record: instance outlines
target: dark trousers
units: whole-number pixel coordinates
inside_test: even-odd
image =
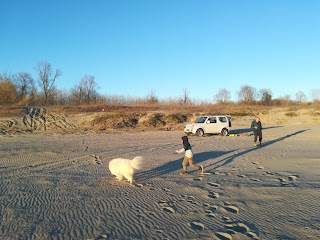
[[[259,142],[263,141],[262,140],[262,131],[260,130],[255,130],[254,132],[253,130],[254,136],[254,142],[257,142],[257,138],[259,137]]]

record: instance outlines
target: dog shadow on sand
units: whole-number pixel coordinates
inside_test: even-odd
[[[236,157],[261,149],[286,139],[302,133],[310,129],[305,129],[270,141],[265,142],[262,146],[257,147],[253,147],[239,152],[239,149],[235,149],[226,151],[210,151],[198,153],[195,153],[193,158],[194,160],[194,164],[200,164],[205,161],[212,159],[212,160],[221,157],[225,155],[226,157],[221,160],[217,162],[213,162],[205,167],[205,172],[210,172],[218,168],[229,164],[233,162]],[[163,165],[157,167],[143,172],[139,172],[135,174],[135,179],[139,181],[142,180],[147,180],[153,178],[159,177],[181,170],[182,172],[182,166],[183,156],[181,158],[168,162]],[[197,170],[187,165],[189,174]],[[227,156],[231,154],[231,156]]]

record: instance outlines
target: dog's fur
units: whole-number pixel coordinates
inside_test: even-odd
[[[130,183],[133,183],[133,178],[135,170],[137,170],[141,169],[142,165],[143,158],[140,156],[138,156],[133,159],[132,160],[128,159],[119,158],[111,160],[109,163],[109,169],[112,174],[116,176],[116,177],[120,182],[123,178],[123,177],[127,179]]]

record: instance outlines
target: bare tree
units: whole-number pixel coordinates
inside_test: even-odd
[[[183,90],[182,104],[188,104],[190,102],[189,93],[187,89],[185,87]]]
[[[312,89],[311,91],[311,95],[313,102],[320,101],[320,89]]]
[[[296,96],[296,100],[301,103],[306,101],[306,96],[302,91],[298,91],[295,95]]]
[[[70,104],[70,92],[65,90],[56,90],[54,96],[54,101],[53,101],[55,105],[62,105],[66,106]]]
[[[262,104],[269,105],[271,103],[272,99],[272,93],[270,89],[261,89],[259,92],[260,100]]]
[[[84,87],[82,83],[82,81],[80,81],[75,87],[71,89],[71,97],[73,102],[77,104],[81,104],[84,100]]]
[[[20,101],[27,97],[27,96],[31,94],[32,90],[34,87],[34,81],[32,77],[29,73],[25,72],[19,72],[17,77],[15,79],[15,84],[17,88],[18,98]]]
[[[156,95],[154,90],[152,89],[147,97],[147,101],[150,103],[155,104],[153,103],[158,103],[159,101],[157,96]]]
[[[29,96],[28,103],[31,105],[37,105],[39,102],[39,98],[37,90],[35,86],[32,89],[32,90]]]
[[[53,75],[53,72],[51,66],[51,64],[47,62],[43,62],[39,63],[36,69],[38,73],[39,77],[39,85],[42,91],[43,97],[44,98],[43,102],[46,106],[48,104],[48,100],[54,88],[54,84],[57,78],[61,76],[62,72],[58,69],[57,68]]]
[[[97,92],[98,86],[96,82],[95,81],[95,77],[91,75],[86,75],[82,78],[81,82],[82,81],[84,91],[84,95],[87,103],[89,104],[94,101],[96,100],[98,94]]]
[[[230,101],[231,97],[231,92],[225,88],[223,88],[219,90],[215,95],[215,97],[214,97],[216,102],[221,103],[226,103]]]
[[[80,104],[84,102],[88,104],[89,104],[96,100],[98,95],[97,91],[98,87],[97,83],[95,81],[95,77],[91,75],[85,75],[75,87],[71,90],[71,94],[73,101],[77,103],[78,104]]]
[[[256,96],[256,90],[255,88],[248,85],[245,85],[241,87],[238,93],[238,97],[240,101],[242,101],[246,103],[249,103],[254,101]]]
[[[288,94],[287,94],[282,97],[280,97],[280,98],[285,105],[287,107],[291,101],[291,96]]]

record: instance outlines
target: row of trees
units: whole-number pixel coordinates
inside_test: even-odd
[[[51,64],[47,62],[41,62],[36,66],[37,82],[28,72],[20,72],[14,75],[10,75],[5,73],[0,74],[0,105],[9,105],[14,104],[27,105],[75,105],[99,103],[108,104],[131,104],[144,102],[151,103],[158,103],[159,101],[154,90],[151,90],[149,94],[144,98],[132,98],[117,96],[101,96],[98,92],[98,86],[93,75],[84,75],[80,80],[70,91],[62,90],[58,90],[55,86],[55,82],[62,74],[61,70],[52,68]],[[307,97],[302,91],[296,92],[294,101],[289,94],[274,100],[271,89],[262,89],[258,91],[253,87],[248,85],[240,86],[237,96],[239,102],[247,104],[278,105],[287,105],[290,103],[302,103],[306,102]],[[232,98],[231,92],[225,88],[221,88],[214,96],[214,101],[218,103],[230,103]],[[170,99],[166,101],[170,103],[189,104],[194,104],[197,102],[191,100],[190,95],[187,89],[183,89],[182,95],[180,99]],[[320,101],[320,89],[312,89],[311,96],[313,101]]]
[[[281,101],[285,103],[286,105],[294,101],[288,94],[276,99],[273,99],[273,95],[271,89],[262,89],[258,91],[253,87],[248,85],[243,85],[237,93],[237,98],[238,96],[239,101],[247,104],[252,103],[260,103],[264,105],[279,105],[278,102]],[[215,101],[219,103],[227,103],[231,101],[231,92],[224,88],[218,91],[215,96]],[[295,103],[305,103],[307,100],[305,93],[299,90],[295,95]],[[315,102],[320,100],[320,89],[314,89],[311,91],[312,101]]]
[[[54,70],[49,62],[42,62],[37,65],[36,70],[38,77],[36,82],[28,72],[19,72],[18,74],[12,75],[6,73],[0,74],[0,105],[19,104],[23,105],[27,104],[32,105],[56,105],[79,104],[89,104],[95,102],[98,97],[98,86],[93,75],[86,75],[72,88],[70,92],[59,90],[55,87],[55,82],[62,74],[61,70],[58,69]]]

